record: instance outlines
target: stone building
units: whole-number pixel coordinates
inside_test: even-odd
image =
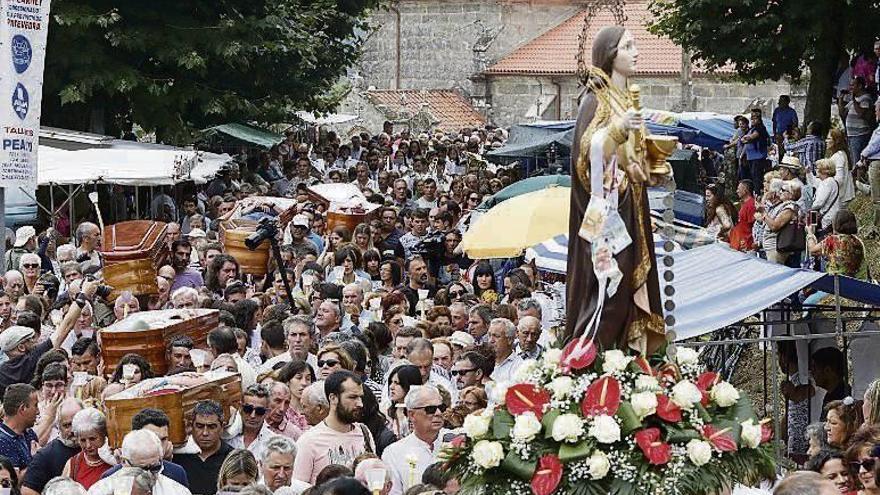
[[[575,74],[578,40],[586,13],[583,0],[398,0],[390,10],[378,13],[372,22],[378,27],[368,40],[358,68],[355,88],[340,111],[359,114],[365,125],[372,127],[386,118],[403,123],[399,115],[410,115],[420,110],[411,103],[395,105],[393,101],[408,101],[416,90],[428,95],[436,90],[452,90],[463,96],[491,124],[506,126],[526,121],[568,119],[575,117],[581,91]],[[771,82],[750,86],[730,80],[731,73],[707,74],[696,65],[691,72],[690,85],[682,85],[683,51],[669,40],[649,34],[645,26],[650,19],[647,0],[628,0],[626,25],[634,35],[640,52],[636,82],[642,86],[642,105],[647,108],[676,111],[687,110],[738,113],[757,103],[765,107],[780,94],[793,94],[794,106],[800,111],[802,106],[800,94],[785,81]],[[592,19],[590,35],[615,22],[608,11],[601,11]],[[468,113],[458,107],[452,114],[460,115]],[[682,98],[682,87],[687,87],[688,97]]]

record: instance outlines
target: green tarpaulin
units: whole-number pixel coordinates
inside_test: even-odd
[[[207,137],[219,135],[227,136],[242,141],[266,148],[270,148],[283,140],[283,136],[245,125],[235,123],[231,123],[208,128],[203,130],[202,134]]]

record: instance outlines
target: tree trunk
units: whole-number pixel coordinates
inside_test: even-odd
[[[843,28],[842,21],[833,21],[829,19],[824,24],[817,36],[814,57],[809,63],[810,76],[802,125],[806,125],[812,121],[818,121],[823,123],[826,130],[830,129],[834,79],[843,39]]]

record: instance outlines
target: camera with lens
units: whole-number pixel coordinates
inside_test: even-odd
[[[444,247],[445,236],[443,232],[435,232],[427,235],[412,247],[412,253],[425,257],[436,257],[442,255]]]
[[[249,250],[254,251],[266,240],[275,238],[279,234],[279,229],[276,219],[269,217],[264,217],[259,222],[255,232],[247,237],[244,242],[246,246]]]

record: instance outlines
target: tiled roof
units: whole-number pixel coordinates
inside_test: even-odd
[[[471,106],[470,102],[463,96],[454,90],[372,90],[368,92],[369,99],[374,105],[386,107],[386,112],[397,113],[401,110],[403,98],[405,107],[411,112],[418,112],[422,107],[438,122],[437,127],[446,130],[457,130],[463,127],[478,126],[484,126],[486,122],[485,118]]]
[[[515,50],[488,68],[485,74],[521,74],[570,75],[576,73],[577,65],[578,39],[583,27],[586,10],[579,12],[562,23]],[[625,26],[633,34],[639,53],[637,75],[680,75],[682,64],[682,49],[667,38],[661,38],[648,32],[646,24],[652,17],[648,9],[648,3],[644,1],[628,1],[625,5],[627,19]],[[590,26],[589,37],[590,41],[601,28],[616,24],[610,11],[603,9],[594,16]],[[703,72],[695,64],[693,73]]]

